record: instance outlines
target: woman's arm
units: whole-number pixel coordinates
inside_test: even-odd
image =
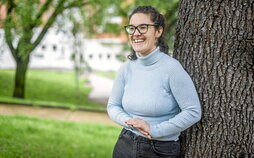
[[[126,121],[130,119],[132,119],[131,118],[125,110],[123,109],[122,104],[122,98],[124,93],[125,81],[126,81],[125,76],[125,70],[128,63],[125,63],[119,70],[113,86],[111,94],[108,102],[107,109],[108,114],[112,120],[119,124],[120,125],[126,127],[130,127],[124,122]]]
[[[188,128],[201,119],[201,108],[199,99],[194,85],[193,82],[190,77],[178,61],[175,61],[174,66],[170,72],[169,83],[170,88],[173,95],[178,104],[181,111],[181,112],[174,117],[168,120],[155,125],[151,125],[150,130],[150,135],[154,138],[170,135],[181,132],[182,131]]]

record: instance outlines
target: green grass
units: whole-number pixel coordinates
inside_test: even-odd
[[[0,70],[0,101],[4,102],[19,103],[29,104],[36,105],[42,105],[63,106],[68,107],[74,109],[78,106],[85,107],[91,109],[99,109],[104,110],[105,108],[93,102],[88,99],[88,95],[91,89],[90,87],[84,87],[85,80],[80,80],[79,85],[79,93],[76,89],[75,81],[73,72],[62,72],[39,70],[28,70],[27,76],[25,96],[25,99],[21,99],[13,98],[12,95],[14,84],[14,70]]]
[[[56,121],[41,119],[34,118],[22,116],[0,116],[0,158],[111,158],[111,154],[118,135],[120,131],[120,127],[111,126],[107,125],[93,124],[83,123],[77,123],[61,121]]]

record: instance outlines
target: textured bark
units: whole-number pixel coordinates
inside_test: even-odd
[[[28,57],[22,61],[22,59],[20,58],[16,59],[16,65],[17,63],[16,67],[15,78],[15,82],[13,94],[13,97],[21,98],[25,98],[25,92],[26,74],[28,66],[29,61],[29,57]]]
[[[183,132],[182,143],[182,149],[183,157],[188,158],[250,158],[254,157],[254,0],[206,0],[202,1],[194,0],[181,0],[179,8],[179,17],[176,32],[176,36],[174,57],[178,59],[191,76],[196,86],[201,101],[203,112],[202,120],[191,128]]]

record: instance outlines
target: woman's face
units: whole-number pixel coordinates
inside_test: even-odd
[[[156,49],[156,43],[157,39],[161,36],[163,29],[161,28],[160,27],[157,31],[154,26],[148,26],[148,29],[146,33],[142,34],[136,29],[134,33],[135,34],[129,35],[129,40],[135,52],[136,52],[140,55],[138,56],[145,56],[152,52],[152,51]],[[137,26],[141,24],[154,24],[150,19],[150,15],[145,14],[141,13],[137,13],[133,15],[132,16],[130,20],[129,25]]]

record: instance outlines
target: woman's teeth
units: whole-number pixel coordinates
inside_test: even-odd
[[[134,40],[135,43],[138,43],[143,42],[145,41],[140,39],[138,40]]]

